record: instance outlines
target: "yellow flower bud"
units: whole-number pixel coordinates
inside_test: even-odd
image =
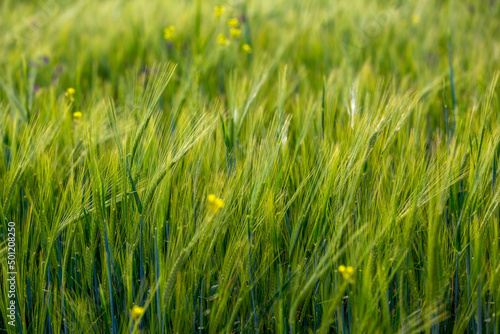
[[[164,29],[164,38],[167,40],[173,40],[175,36],[175,27],[171,25],[171,26],[168,27]]]
[[[229,43],[228,39],[222,34],[219,34],[217,37],[217,42],[221,45],[228,45]]]
[[[237,28],[231,28],[230,31],[230,35],[232,39],[234,39],[238,38],[241,34],[241,30]]]
[[[143,316],[145,312],[145,308],[135,305],[134,305],[131,311],[131,315],[134,320],[136,320]]]
[[[232,18],[228,20],[228,26],[231,28],[238,28],[239,26],[239,20],[236,18]]]
[[[242,49],[245,53],[251,53],[252,51],[252,49],[250,45],[248,44],[243,44]]]
[[[219,18],[223,16],[224,14],[225,9],[224,6],[215,6],[214,9],[214,16],[217,18]]]
[[[207,196],[207,208],[215,214],[216,213],[222,208],[224,207],[224,203],[222,199],[217,197],[213,194],[211,194]]]
[[[352,266],[348,266],[346,269],[347,274],[352,275],[354,274],[354,268]]]

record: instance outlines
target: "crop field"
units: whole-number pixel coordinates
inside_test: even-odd
[[[0,333],[343,333],[500,333],[500,0],[339,0],[335,1],[267,0],[230,1],[116,0],[0,0]]]

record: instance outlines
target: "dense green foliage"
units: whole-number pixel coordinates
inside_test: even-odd
[[[498,333],[500,305],[500,190],[498,168],[500,150],[500,71],[500,1],[437,1],[309,1],[289,0],[216,3],[202,1],[120,0],[3,0],[0,4],[0,230],[0,331],[31,333],[118,332],[186,333],[253,332],[306,333],[370,333],[409,332]],[[16,328],[8,325],[8,222],[16,223]],[[135,320],[132,311],[134,304],[145,308],[145,315]],[[227,25],[230,18],[239,19],[232,29]]]

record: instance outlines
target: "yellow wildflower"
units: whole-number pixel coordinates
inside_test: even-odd
[[[175,27],[172,25],[164,29],[164,38],[167,40],[173,40],[175,36]]]
[[[231,28],[238,28],[239,26],[239,20],[236,18],[232,18],[228,20],[228,26]]]
[[[76,92],[74,88],[68,88],[65,93],[65,95],[72,103],[74,100],[74,96],[75,92]]]
[[[135,305],[134,305],[131,311],[131,315],[134,320],[136,320],[143,316],[145,312],[145,308]]]
[[[232,39],[238,38],[241,34],[241,30],[238,28],[231,28],[230,31],[230,35]]]
[[[219,209],[221,209],[224,205],[223,199],[219,198],[213,194],[209,194],[207,198],[207,208],[214,213],[217,213]]]
[[[245,43],[244,45],[243,43],[242,50],[246,53],[251,53],[252,51],[252,49],[250,45]]]
[[[412,15],[412,23],[414,24],[418,24],[420,21],[420,17],[417,15]]]
[[[348,281],[350,282],[348,283],[354,283],[354,281],[352,278],[355,272],[353,267],[351,266],[340,265],[338,269],[338,272],[340,272],[345,280]]]
[[[229,43],[228,39],[222,34],[219,34],[217,37],[217,42],[221,45],[228,45]]]
[[[73,113],[73,117],[77,119],[81,118],[83,116],[82,112],[78,111],[77,111]]]
[[[217,18],[219,18],[223,16],[224,14],[225,9],[224,6],[215,6],[214,9],[214,16]]]

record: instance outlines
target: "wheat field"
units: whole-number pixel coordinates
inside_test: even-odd
[[[0,332],[14,333],[500,333],[500,192],[498,163],[500,151],[500,2],[495,0],[351,1],[250,0],[246,1],[74,0],[1,0],[0,5],[0,281]]]

